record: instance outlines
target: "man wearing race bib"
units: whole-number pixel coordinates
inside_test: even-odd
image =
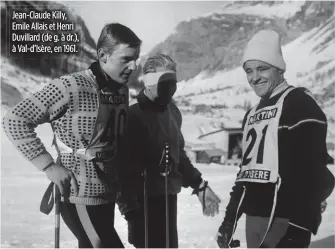
[[[60,206],[60,211],[64,221],[78,240],[79,248],[119,248],[124,246],[114,228],[114,214],[115,202],[119,185],[115,160],[116,160],[126,123],[129,101],[129,90],[126,84],[130,75],[136,68],[136,61],[139,57],[141,41],[131,29],[118,23],[109,23],[103,28],[97,44],[97,52],[98,60],[92,63],[89,69],[61,77],[53,80],[39,92],[24,100],[7,113],[3,120],[3,126],[7,135],[17,149],[39,170],[45,172],[47,177],[59,188],[62,198]],[[55,161],[36,135],[35,128],[42,123],[51,123],[54,133],[54,143],[59,158]]]
[[[310,243],[312,233],[316,234],[321,221],[321,205],[331,193],[334,187],[334,178],[327,167],[327,151],[326,147],[327,121],[325,115],[316,102],[306,89],[293,87],[286,82],[284,75],[286,65],[282,55],[279,34],[271,30],[262,30],[255,34],[249,42],[245,50],[242,63],[250,85],[260,99],[259,103],[246,113],[242,124],[243,132],[242,146],[243,155],[241,164],[226,212],[224,220],[218,231],[217,238],[218,245],[222,248],[233,247],[237,244],[233,237],[238,220],[242,214],[246,213],[246,235],[248,247],[279,247],[283,248],[308,247]]]

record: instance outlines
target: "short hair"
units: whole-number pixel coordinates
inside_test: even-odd
[[[118,44],[126,44],[133,48],[140,46],[142,42],[134,32],[129,28],[119,23],[107,23],[103,28],[100,34],[100,36],[97,43],[97,51],[101,48],[105,49],[105,52],[112,53],[115,48]]]
[[[152,72],[156,72],[156,69],[161,67],[166,69],[171,70],[176,72],[176,64],[172,59],[172,58],[167,55],[163,54],[156,54],[156,55],[149,57],[144,65],[143,69],[143,73],[146,74]]]

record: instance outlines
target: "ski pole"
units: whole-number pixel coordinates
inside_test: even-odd
[[[60,246],[60,207],[61,197],[59,189],[57,185],[55,184],[55,204],[55,248],[59,248]]]
[[[166,158],[165,171],[165,193],[166,211],[166,248],[169,248],[169,238],[170,240],[169,233],[169,208],[168,191],[168,183],[169,165],[169,147],[168,143],[166,143],[165,154]]]
[[[148,248],[148,205],[147,186],[147,169],[145,169],[143,173],[144,181],[144,213],[145,231],[145,248]]]

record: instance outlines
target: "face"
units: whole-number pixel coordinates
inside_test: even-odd
[[[158,96],[156,100],[159,104],[166,104],[170,103],[171,100],[177,89],[177,84],[176,75],[172,73],[167,73],[163,75],[162,75],[159,80],[157,86],[157,94]]]
[[[283,80],[283,76],[280,70],[266,63],[261,61],[252,60],[246,62],[243,67],[247,75],[247,79],[250,85],[253,89],[256,94],[260,97],[266,97],[270,95],[273,91]]]
[[[163,105],[169,104],[171,100],[177,89],[177,80],[176,73],[169,70],[157,68],[156,73],[148,73],[153,75],[152,79],[150,76],[150,81],[152,80],[155,82],[147,82],[150,86],[147,87],[151,93],[153,98],[156,103]]]
[[[100,64],[103,69],[112,79],[121,84],[127,83],[130,76],[132,72],[136,70],[137,68],[136,62],[139,57],[140,51],[140,47],[132,48],[125,44],[120,44],[115,47],[112,53],[106,53],[102,50],[99,51],[101,60],[100,58],[101,63]]]

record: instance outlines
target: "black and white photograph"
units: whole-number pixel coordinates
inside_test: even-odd
[[[1,230],[1,248],[335,248],[335,1],[123,1],[46,1],[1,1]]]

